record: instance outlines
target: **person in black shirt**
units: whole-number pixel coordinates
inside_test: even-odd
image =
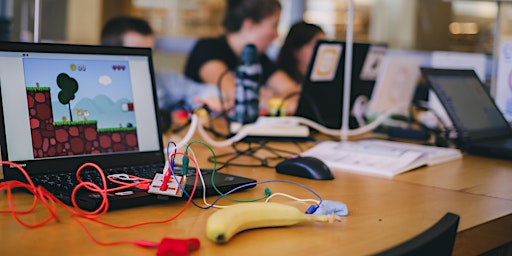
[[[278,69],[274,63],[264,53],[275,38],[278,36],[277,28],[280,18],[281,6],[278,0],[228,0],[226,13],[223,23],[226,33],[218,37],[200,39],[189,54],[184,74],[195,81],[219,85],[225,97],[225,105],[229,107],[234,105],[235,83],[235,77],[233,71],[239,66],[242,49],[248,44],[254,44],[257,48],[262,69],[262,78],[263,86],[260,90],[260,103],[265,104],[266,100],[275,97],[284,97],[295,94],[300,90],[300,86],[283,71]],[[296,106],[296,101],[288,103],[288,112],[293,112]]]

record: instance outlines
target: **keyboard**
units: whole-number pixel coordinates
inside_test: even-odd
[[[76,173],[60,173],[58,174],[48,174],[32,177],[34,184],[43,186],[49,191],[63,193],[67,192],[70,194],[78,184],[78,181],[76,177]],[[160,165],[148,165],[144,166],[139,166],[120,168],[110,169],[104,170],[105,176],[116,174],[128,174],[143,178],[152,179],[157,172],[162,172],[163,167]],[[80,176],[82,180],[94,183],[98,185],[102,185],[101,177],[99,173],[91,167],[91,168],[81,171]],[[107,186],[110,188],[118,186],[117,184],[111,182],[107,180]]]
[[[57,174],[48,174],[32,177],[32,180],[36,186],[38,185],[42,186],[53,194],[66,194],[71,195],[72,191],[79,183],[76,177],[76,173],[61,173]],[[156,173],[161,173],[164,167],[160,165],[147,165],[145,166],[139,166],[123,168],[108,169],[104,170],[105,176],[116,174],[127,174],[146,179],[153,179]],[[91,182],[100,186],[100,188],[102,183],[100,174],[91,167],[80,172],[81,180]],[[195,177],[196,173],[195,167],[188,167],[187,177]],[[174,173],[177,175],[182,175],[182,166],[174,166]],[[107,179],[107,187],[111,188],[119,186],[118,184],[112,182]],[[205,175],[213,173],[211,169],[201,169],[201,173]]]

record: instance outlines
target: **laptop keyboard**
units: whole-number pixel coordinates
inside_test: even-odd
[[[32,178],[33,182],[37,185],[41,185],[51,192],[58,191],[71,193],[74,188],[79,184],[75,173],[61,173],[59,174],[49,174],[36,176]],[[116,174],[128,174],[147,179],[153,179],[156,173],[162,172],[163,166],[159,165],[148,165],[144,166],[127,167],[104,170],[105,176]],[[99,185],[102,184],[101,177],[99,173],[91,168],[92,169],[86,169],[80,172],[81,181],[88,181]],[[189,166],[189,170],[186,176],[195,176],[195,168]],[[182,166],[175,166],[174,172],[178,175],[182,173]],[[118,186],[117,184],[110,182],[107,178],[107,186],[110,188]],[[211,170],[202,170],[203,174],[211,173]]]
[[[37,185],[41,185],[51,192],[54,191],[68,191],[70,192],[79,184],[75,173],[61,173],[59,174],[49,174],[36,176],[32,178],[33,182]],[[156,172],[162,172],[162,165],[147,165],[145,166],[141,166],[110,169],[104,170],[105,176],[116,174],[128,174],[143,178],[153,179]],[[88,181],[99,185],[102,184],[101,177],[99,173],[91,168],[81,171],[80,176],[83,181]],[[107,185],[109,188],[119,186],[107,180]]]
[[[49,174],[30,177],[35,185],[41,185],[53,195],[68,205],[72,205],[72,192],[78,184],[76,173],[63,173],[59,174]],[[127,174],[148,179],[153,179],[156,173],[161,173],[163,169],[163,165],[145,165],[147,166],[128,167],[124,168],[108,169],[103,170],[106,176],[114,174]],[[93,210],[97,209],[101,201],[101,197],[98,193],[90,191],[84,188],[77,192],[76,200],[80,208],[89,210]],[[154,202],[160,202],[164,199],[157,197],[149,197],[145,196],[131,199],[129,204],[116,202],[117,201],[123,201],[124,196],[114,196],[109,198],[110,205],[108,209],[115,209],[129,207],[135,205],[142,205]],[[102,183],[100,174],[96,170],[92,168],[81,170],[80,175],[82,181],[89,181],[101,186]],[[195,177],[196,175],[195,167],[189,167],[187,177]],[[182,175],[182,166],[174,166],[175,175]],[[202,176],[213,173],[213,169],[201,169]],[[113,188],[120,185],[110,182],[107,178],[107,188]],[[197,198],[202,195],[199,190],[194,194]],[[135,192],[139,196],[148,194]],[[189,178],[192,182],[194,178]]]

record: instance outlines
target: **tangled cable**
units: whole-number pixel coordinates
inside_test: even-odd
[[[11,214],[18,223],[27,228],[35,228],[43,226],[52,221],[60,222],[57,213],[57,207],[60,206],[70,213],[72,218],[84,231],[91,240],[97,244],[104,246],[111,246],[125,244],[130,244],[146,248],[157,248],[157,255],[187,255],[190,251],[199,249],[199,240],[196,238],[184,239],[164,238],[159,242],[154,242],[143,240],[132,240],[108,242],[104,242],[97,239],[94,236],[81,220],[87,220],[116,229],[127,229],[145,225],[166,223],[174,220],[180,216],[188,207],[191,203],[192,197],[189,198],[181,210],[171,217],[163,220],[146,222],[123,226],[110,224],[99,220],[103,215],[107,213],[109,205],[107,197],[110,192],[137,186],[141,184],[134,183],[124,184],[120,186],[112,189],[107,188],[106,178],[101,168],[97,165],[93,163],[87,163],[82,165],[77,171],[76,176],[79,181],[79,185],[75,187],[72,193],[72,200],[73,208],[62,202],[41,186],[36,186],[30,178],[27,172],[19,165],[13,162],[5,161],[1,161],[2,165],[9,165],[15,167],[24,177],[27,181],[27,183],[15,180],[4,181],[0,183],[0,191],[6,191],[7,196],[8,210],[0,210],[0,214]],[[93,211],[85,211],[79,208],[75,199],[77,191],[82,188],[86,188],[101,195],[102,201],[99,207]],[[13,190],[22,188],[26,190],[34,196],[31,206],[26,210],[20,210],[15,207],[13,196]],[[26,222],[19,217],[22,215],[26,215],[34,212],[39,203],[42,204],[49,214],[49,216],[40,221],[33,223]],[[92,167],[99,172],[102,179],[101,185],[86,181],[82,181],[80,177],[80,172],[87,167]],[[197,186],[198,180],[196,175],[194,186],[190,194],[194,194]],[[195,159],[191,159],[196,166]],[[147,183],[145,179],[142,183]]]

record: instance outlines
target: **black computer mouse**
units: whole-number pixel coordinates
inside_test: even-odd
[[[276,165],[276,169],[277,173],[301,177],[310,179],[323,180],[330,180],[334,179],[334,177],[328,166],[324,162],[317,158],[308,156],[299,156],[291,158],[285,160]]]

